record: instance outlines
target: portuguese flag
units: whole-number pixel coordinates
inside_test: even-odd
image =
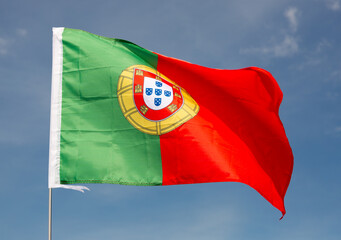
[[[293,155],[278,113],[283,94],[271,73],[256,67],[252,67],[236,70],[211,69],[149,51],[125,40],[102,37],[83,31],[64,28],[53,28],[53,56],[49,172],[49,188],[61,187],[81,190],[86,187],[71,185],[86,183],[105,183],[135,185],[166,185],[220,182],[240,182],[248,185],[257,191],[275,207],[285,214],[284,199],[291,177],[293,166]]]

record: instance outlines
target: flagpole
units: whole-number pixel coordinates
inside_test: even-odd
[[[52,240],[52,188],[49,188],[49,214],[48,229],[48,240]]]

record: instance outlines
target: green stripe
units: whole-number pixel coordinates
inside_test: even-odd
[[[60,173],[61,183],[65,184],[74,183],[113,183],[135,185],[162,185],[162,168],[159,137],[142,133],[134,128],[124,117],[119,106],[117,95],[117,86],[119,76],[124,69],[132,65],[141,64],[156,68],[157,64],[157,55],[134,44],[123,40],[105,38],[79,30],[65,29],[63,35],[63,67],[62,90],[62,107],[60,155],[61,160]]]

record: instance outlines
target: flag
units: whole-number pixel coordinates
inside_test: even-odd
[[[285,214],[284,199],[291,177],[293,166],[293,155],[278,113],[283,93],[270,73],[260,68],[252,67],[236,70],[223,70],[204,67],[149,51],[125,40],[102,37],[84,31],[64,28],[53,28],[53,57],[49,169],[49,188],[61,187],[82,190],[86,187],[71,185],[86,183],[106,183],[132,185],[168,185],[219,182],[240,182],[248,185],[257,191],[275,207]]]

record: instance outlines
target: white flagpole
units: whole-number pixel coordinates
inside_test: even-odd
[[[48,240],[52,240],[52,188],[49,188],[49,214],[48,229]]]

